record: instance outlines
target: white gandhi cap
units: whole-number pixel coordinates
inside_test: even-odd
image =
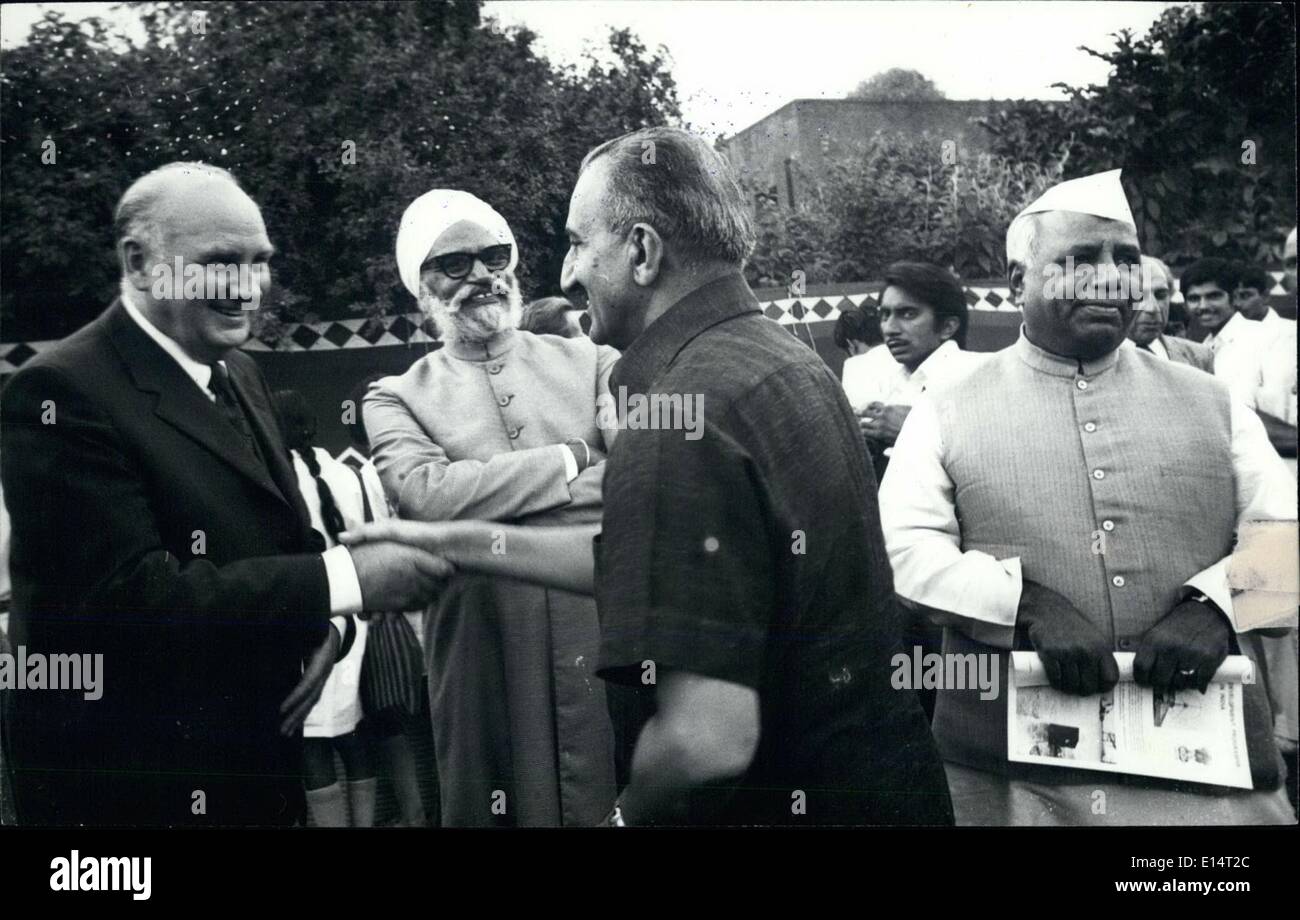
[[[1135,226],[1134,218],[1120,181],[1121,169],[1116,169],[1063,182],[1050,188],[1017,216],[1049,211],[1071,211],[1123,222]]]

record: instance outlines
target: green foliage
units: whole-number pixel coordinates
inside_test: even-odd
[[[808,284],[822,284],[838,279],[826,241],[834,234],[833,223],[825,211],[816,204],[789,210],[781,205],[775,186],[762,188],[742,179],[742,186],[753,203],[756,235],[756,246],[746,266],[747,279],[753,287],[786,287],[793,281],[795,270],[802,271]]]
[[[1166,10],[1143,38],[1122,31],[1113,52],[1084,51],[1107,62],[1112,68],[1107,84],[1067,89],[1070,97],[1062,103],[1018,102],[987,121],[998,153],[1036,160],[1066,155],[1066,178],[1121,166],[1144,249],[1176,265],[1207,254],[1276,264],[1286,232],[1294,225],[1296,174],[1295,147],[1295,11],[1292,5],[1205,3]]]
[[[680,115],[666,51],[651,51],[627,31],[611,31],[607,50],[590,54],[582,67],[558,68],[537,55],[528,30],[504,30],[480,20],[478,2],[446,3],[137,3],[148,38],[137,48],[95,20],[73,25],[50,12],[27,44],[4,53],[0,100],[3,111],[3,289],[0,300],[6,339],[61,337],[86,322],[113,296],[118,272],[111,234],[112,208],[127,184],[148,170],[177,159],[207,160],[231,170],[261,207],[279,254],[272,264],[274,284],[259,315],[259,335],[272,339],[286,321],[410,310],[414,305],[398,279],[391,251],[402,208],[433,186],[465,189],[487,200],[509,220],[521,247],[521,280],[528,295],[555,293],[566,245],[563,229],[569,193],[584,152],[602,140],[648,125],[678,122]],[[57,144],[57,164],[41,163],[41,142],[48,136]]]
[[[879,278],[887,265],[898,260],[928,261],[948,267],[965,279],[1001,278],[1005,271],[1004,244],[1006,228],[1015,214],[1060,178],[1060,162],[1039,165],[994,155],[955,156],[931,135],[878,134],[867,141],[861,155],[832,163],[821,183],[803,177],[801,188],[810,189],[794,211],[779,208],[774,191],[754,190],[758,243],[748,269],[751,282],[757,286],[788,286],[793,272],[801,269],[808,285]]]
[[[947,97],[936,87],[933,82],[916,70],[900,68],[892,68],[879,73],[863,81],[850,93],[848,98],[856,99],[886,101],[908,101],[941,100]]]

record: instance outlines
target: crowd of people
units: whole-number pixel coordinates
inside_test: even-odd
[[[450,826],[1220,824],[1294,823],[1297,729],[1296,628],[1253,629],[1237,617],[1226,568],[1244,522],[1296,520],[1296,331],[1268,303],[1268,272],[1207,257],[1175,274],[1141,248],[1117,171],[1062,182],[1022,211],[1007,230],[1007,285],[1024,318],[1016,343],[992,354],[966,351],[970,317],[961,281],[941,266],[903,261],[886,270],[877,302],[839,317],[834,338],[850,354],[839,381],[815,351],[764,316],[741,271],[756,239],[748,207],[726,160],[698,136],[655,127],[604,142],[584,158],[570,199],[561,297],[524,304],[510,222],[467,191],[435,188],[404,206],[394,241],[396,272],[443,342],[403,373],[359,382],[354,437],[370,459],[354,469],[315,445],[316,421],[299,393],[270,390],[242,346],[274,252],[256,202],[225,169],[175,162],[139,178],[119,201],[115,229],[122,292],[96,321],[28,363],[3,390],[1,478],[12,523],[10,644],[28,655],[103,652],[106,687],[94,703],[70,687],[0,693],[8,803],[26,825],[373,825],[380,766],[398,794],[400,823]],[[1228,654],[1248,655],[1264,679],[1243,689],[1252,789],[1010,762],[1006,700],[969,686],[897,687],[895,655],[909,649],[992,661],[1004,688],[1012,649],[1036,651],[1052,686],[1066,695],[1104,694],[1118,681],[1114,653],[1135,652],[1134,680],[1162,692],[1203,691]],[[153,266],[174,261],[255,266],[247,288],[201,297],[158,289]],[[422,803],[411,737],[432,732],[439,802]],[[1295,230],[1286,240],[1286,286],[1295,291]],[[1187,341],[1183,308],[1206,342]]]

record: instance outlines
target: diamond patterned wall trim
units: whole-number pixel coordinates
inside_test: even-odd
[[[308,352],[430,343],[436,340],[432,326],[420,312],[414,312],[381,318],[339,320],[291,326],[275,346],[255,338],[242,347],[251,351]],[[766,317],[784,325],[805,322],[812,323],[838,320],[841,310],[877,302],[876,294],[866,291],[814,297],[759,300]],[[1006,285],[976,285],[965,285],[967,302],[972,310],[1015,312]],[[57,340],[22,343],[0,343],[0,374],[11,374],[34,355],[54,345]],[[1283,295],[1280,271],[1271,271],[1276,283],[1270,294]],[[861,283],[862,288],[878,287],[878,283]]]

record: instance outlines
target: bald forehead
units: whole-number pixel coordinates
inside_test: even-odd
[[[248,195],[229,179],[223,176],[191,171],[176,170],[153,177],[152,202],[149,208],[151,221],[170,241],[201,241],[216,248],[246,244],[251,239],[265,238],[266,232],[260,210]]]

